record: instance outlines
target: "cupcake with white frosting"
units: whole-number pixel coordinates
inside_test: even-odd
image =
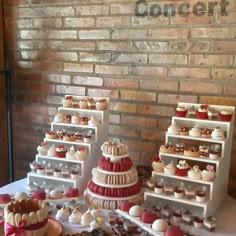
[[[198,165],[194,165],[188,172],[188,177],[192,179],[199,180],[201,179],[201,171]]]
[[[215,177],[216,174],[214,168],[215,168],[214,165],[207,165],[206,170],[204,170],[201,172],[202,178],[202,180],[209,181],[213,181]]]
[[[179,129],[180,127],[175,123],[173,123],[173,125],[172,123],[170,127],[169,125],[167,132],[170,134],[178,135],[179,133]]]
[[[67,207],[63,205],[61,209],[57,211],[55,218],[60,221],[63,222],[67,222],[70,215],[70,211],[68,207],[67,209]]]
[[[81,218],[82,214],[80,212],[78,208],[75,208],[72,212],[68,219],[69,223],[74,224],[80,224],[81,220]]]
[[[69,150],[67,151],[66,156],[67,159],[72,159],[72,160],[76,159],[75,151],[74,146],[71,146]]]
[[[172,163],[174,162],[171,162],[165,166],[164,169],[164,173],[170,175],[174,175],[175,173],[176,168],[174,164]]]

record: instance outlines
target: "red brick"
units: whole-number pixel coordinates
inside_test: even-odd
[[[212,73],[213,79],[222,80],[235,80],[236,76],[236,69],[224,68],[213,68],[213,72]]]
[[[125,142],[128,146],[131,151],[133,150],[147,152],[156,152],[156,143],[149,142],[135,141],[126,140]]]
[[[15,42],[17,44],[12,46],[14,47],[17,47],[21,49],[31,49],[38,50],[47,49],[51,49],[55,50],[55,49],[59,50],[62,49],[62,41],[47,41],[45,44],[45,41],[41,40],[33,40],[35,41],[29,40],[22,40]]]
[[[97,43],[96,41],[97,45],[97,50],[107,50],[112,51],[127,50],[127,51],[131,49],[132,48],[132,44],[131,43],[126,41],[122,42],[122,41],[115,42],[107,41],[103,41],[99,40]]]
[[[136,64],[138,63],[147,64],[148,56],[147,54],[127,54],[121,53],[115,54],[116,53],[112,54],[112,61],[116,62],[127,63],[136,63]]]
[[[70,27],[68,28],[79,27],[93,27],[95,24],[95,19],[93,18],[65,18],[64,21],[64,27]]]
[[[177,13],[175,17],[170,17],[170,24],[172,25],[181,24],[185,26],[187,26],[189,24],[193,25],[198,24],[202,24],[206,25],[209,24],[213,24],[215,21],[214,16],[208,16],[208,14],[206,13],[202,16],[201,17],[197,16],[193,15],[195,14],[190,13],[189,16],[185,17],[179,16]]]
[[[88,73],[92,73],[93,71],[93,66],[92,64],[88,64],[74,63],[64,63],[64,71],[77,72]]]
[[[180,102],[197,103],[198,97],[193,95],[174,94],[170,94],[162,93],[164,94],[159,93],[158,96],[158,103],[167,104],[178,104],[176,103]]]
[[[95,77],[83,76],[73,76],[72,83],[74,84],[88,86],[103,86],[103,78],[99,77]]]
[[[64,85],[57,85],[56,88],[56,92],[63,94],[67,94],[78,95],[84,96],[85,94],[85,87],[74,86]]]
[[[109,123],[118,124],[122,123],[120,121],[121,118],[120,115],[112,114],[110,114],[109,117]]]
[[[131,79],[123,78],[125,79],[111,78],[104,78],[104,86],[106,87],[123,88],[138,88],[139,83],[137,79]]]
[[[201,28],[191,28],[190,31],[190,38],[205,38],[209,39],[213,38],[218,39],[234,39],[235,37],[235,27],[211,27],[213,28],[207,27],[203,28],[203,27]]]
[[[115,89],[114,90],[104,89],[99,89],[95,88],[97,89],[88,88],[88,95],[92,97],[108,97],[114,99],[118,99],[119,97],[119,91]]]
[[[34,66],[33,62],[27,61],[16,61],[16,64],[17,68],[22,69],[32,69]]]
[[[33,19],[33,26],[36,28],[61,28],[62,26],[62,19],[58,18],[48,18],[50,19],[46,18],[42,19],[36,18],[37,19]]]
[[[226,106],[236,106],[236,98],[231,96],[232,97],[223,97],[219,95],[217,96],[202,96],[201,95],[200,100],[199,102],[203,104],[210,104]]]
[[[47,60],[51,60],[62,61],[60,60],[67,61],[76,61],[78,60],[78,56],[76,52],[59,52],[37,51],[21,51],[21,57],[24,59],[30,59]]]
[[[109,6],[107,5],[98,5],[92,4],[94,5],[89,5],[85,6],[81,5],[77,7],[76,8],[76,13],[77,15],[86,16],[102,15],[106,15],[109,14]],[[86,2],[87,4],[87,1]]]
[[[155,79],[141,79],[140,81],[140,85],[141,89],[161,90],[168,91],[178,91],[178,82],[174,80]]]
[[[139,91],[133,91],[125,90],[121,90],[120,93],[120,98],[123,100],[141,101],[148,102],[155,102],[156,100],[156,93],[147,92]]]
[[[151,128],[156,128],[156,126],[157,122],[155,118],[139,117],[137,115],[133,116],[122,115],[121,120],[121,124],[128,125],[128,126],[132,126]]]
[[[83,41],[68,40],[64,40],[63,43],[63,49],[68,50],[81,50],[85,51],[90,50],[95,50],[95,42]]]
[[[152,130],[142,130],[141,135],[142,140],[149,141],[161,141],[165,140],[165,133],[163,132]]]
[[[126,137],[126,136],[130,137],[137,138],[140,136],[140,131],[137,131],[139,130],[133,128],[127,127],[118,126],[110,125],[109,128],[109,134],[112,136]]]
[[[98,52],[94,53],[81,52],[80,51],[79,56],[80,61],[91,62],[111,62],[111,53],[96,53]]]
[[[110,39],[110,31],[108,30],[79,30],[78,34],[80,39],[97,39],[95,40],[102,39]]]
[[[138,40],[143,39],[147,39],[147,30],[135,29],[114,29],[112,33],[112,39],[123,39],[127,40],[130,39],[136,39]]]
[[[18,29],[22,29],[31,28],[33,27],[33,23],[32,19],[18,19],[6,18],[4,21],[4,27],[9,31],[17,30]]]
[[[162,25],[160,26],[166,25],[166,27],[169,23],[169,19],[163,15],[159,16],[161,17],[155,18],[151,16],[149,16],[142,18],[144,17],[137,17],[135,16],[131,18],[132,24],[134,27],[141,26],[146,26],[153,27],[151,26]]]
[[[115,14],[115,15],[117,14],[119,15],[126,14],[124,15],[129,14],[133,14],[134,12],[134,5],[133,3],[129,3],[123,2],[125,3],[120,3],[110,4],[111,12],[111,14]]]
[[[135,75],[150,76],[160,76],[162,77],[167,76],[167,67],[150,66],[150,65],[148,66],[132,66],[131,69],[131,73]]]
[[[169,117],[169,119],[167,118],[163,119],[165,118],[162,118],[158,119],[158,122],[157,129],[161,131],[162,132],[166,132],[167,128],[169,127],[171,123],[171,118],[173,117]]]
[[[236,51],[236,41],[234,40],[231,41],[227,40],[222,40],[220,41],[213,41],[213,52],[224,53],[234,53],[235,55]]]
[[[21,39],[76,39],[77,37],[77,31],[73,30],[62,30],[64,31],[58,30],[22,30],[21,29],[20,34]]]
[[[38,72],[32,72],[24,73],[20,71],[17,71],[15,77],[16,75],[17,80],[16,82],[20,80],[31,81],[42,81],[42,73]]]
[[[151,39],[168,39],[166,40],[173,39],[186,39],[188,38],[189,30],[186,28],[163,28],[153,29],[151,28],[148,32],[148,38]]]
[[[206,54],[191,54],[189,57],[189,61],[191,65],[198,65],[215,66],[232,66],[233,64],[233,56],[227,55],[226,55]]]
[[[194,82],[187,82],[181,81],[180,84],[180,91],[183,92],[189,92],[200,93],[217,94],[221,94],[222,92],[222,86],[223,85],[214,83]]]
[[[101,74],[105,74],[120,75],[127,75],[128,73],[128,66],[109,65],[97,65],[99,64],[95,65],[95,73]]]
[[[96,22],[96,27],[114,27],[129,27],[130,25],[130,18],[126,16],[110,16],[104,17],[104,16],[102,17],[97,17]]]
[[[233,11],[228,11],[228,15],[226,16],[222,16],[219,14],[216,15],[216,22],[219,24],[232,24],[234,23],[235,25],[236,21],[236,14],[235,10]]]
[[[149,51],[154,52],[164,52],[168,51],[168,42],[149,41],[136,41],[134,42],[133,43],[133,49]]]
[[[110,102],[110,110],[118,112],[136,113],[137,109],[137,105],[135,104],[128,103],[122,102]]]
[[[46,92],[50,93],[54,93],[55,91],[55,86],[53,85],[48,84],[44,83],[29,82],[27,88],[28,86],[28,90],[31,91],[43,92],[44,94],[45,92],[48,93]]]
[[[210,72],[211,72],[210,68],[197,68],[179,67],[169,67],[168,74],[168,76],[173,77],[190,78],[206,79],[210,79]]]
[[[21,79],[14,81],[14,83],[12,83],[11,87],[16,90],[21,90],[26,91],[27,89],[27,82],[23,80],[19,80]]]
[[[4,6],[3,9],[3,14],[4,18],[10,17],[12,18],[16,18],[18,15],[18,11],[17,7],[13,6],[8,7]]]
[[[70,75],[54,74],[46,74],[44,78],[46,80],[49,82],[54,83],[60,83],[67,84],[71,84],[71,77]]]
[[[14,6],[14,5],[18,6],[19,5],[23,5],[30,4],[31,1],[29,0],[10,0],[12,1],[7,0],[3,0],[4,5],[6,6],[10,5],[8,6]]]
[[[42,71],[51,71],[49,70],[56,71],[62,71],[63,67],[62,63],[60,62],[53,61],[55,62],[47,61],[41,61],[39,62],[34,62],[34,69]]]
[[[174,112],[174,109],[171,107],[164,106],[160,106],[148,105],[138,104],[138,109],[137,113],[139,114],[148,115],[165,116],[173,116]]]
[[[165,54],[161,53],[163,54],[149,54],[149,64],[155,63],[162,64],[187,64],[187,55],[181,54]]]
[[[69,2],[70,4],[77,3],[77,0],[31,0],[31,4],[43,4],[52,3],[57,5],[61,4],[66,3],[68,4]]]
[[[224,84],[224,93],[226,96],[231,95],[235,95],[236,93],[236,86],[235,85],[231,83],[230,84],[226,83],[228,84]]]

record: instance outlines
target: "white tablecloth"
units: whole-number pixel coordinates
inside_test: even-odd
[[[216,232],[211,233],[204,230],[200,230],[198,234],[198,236],[236,236],[236,200],[228,196],[226,198],[220,207],[217,211],[216,215],[217,221],[217,225]],[[17,192],[26,191],[27,182],[26,178],[14,182],[0,188],[0,193],[13,193],[13,194]],[[67,232],[71,231],[70,230],[68,225],[64,225]],[[196,236],[197,235],[197,231],[195,231]]]

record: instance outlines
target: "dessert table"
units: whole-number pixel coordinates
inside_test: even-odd
[[[217,211],[215,216],[217,220],[216,232],[209,232],[205,230],[201,229],[200,230],[194,229],[194,235],[199,236],[236,236],[236,221],[235,223],[236,215],[236,200],[227,195],[225,199]],[[26,192],[27,180],[25,177],[24,179],[18,180],[0,188],[0,193],[6,193],[13,194],[17,192],[22,192],[22,191]],[[64,232],[62,233],[70,233],[77,229],[70,229],[70,226],[67,224],[63,224],[64,228]]]

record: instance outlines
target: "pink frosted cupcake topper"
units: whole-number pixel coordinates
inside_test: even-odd
[[[209,171],[214,171],[214,166],[212,165],[207,165],[206,169]]]

